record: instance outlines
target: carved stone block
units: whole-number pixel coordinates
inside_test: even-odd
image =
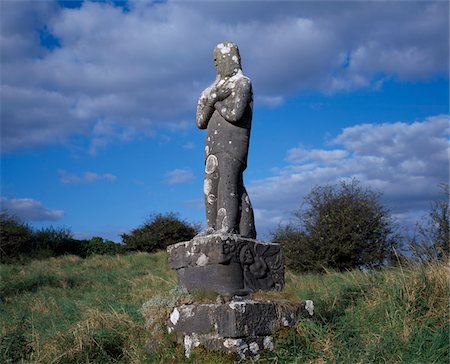
[[[230,352],[236,352],[242,357],[257,355],[262,349],[273,350],[272,336],[275,331],[282,327],[293,327],[300,316],[312,317],[313,313],[313,301],[287,305],[278,303],[276,301],[256,300],[247,299],[245,300],[233,300],[227,303],[205,304],[192,304],[176,307],[172,312],[168,321],[168,330],[177,334],[178,339],[184,343],[186,356],[190,355],[192,349],[200,345],[208,349],[218,349]]]
[[[168,247],[169,259],[169,264],[176,270],[180,284],[190,291],[198,289],[213,291],[223,294],[246,294],[258,290],[281,290],[284,285],[284,260],[280,245],[273,243],[268,243],[231,234],[214,234],[205,236],[196,237],[189,241],[175,244]]]

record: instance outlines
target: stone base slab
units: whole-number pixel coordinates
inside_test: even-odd
[[[235,299],[227,303],[203,304],[192,304],[176,307],[171,313],[168,322],[168,332],[176,332],[178,339],[184,343],[186,356],[189,356],[193,348],[201,345],[207,349],[216,349],[228,352],[236,352],[242,357],[256,355],[263,349],[273,350],[271,335],[281,327],[293,327],[300,316],[313,316],[313,305],[312,300],[296,304],[247,299],[241,300]]]

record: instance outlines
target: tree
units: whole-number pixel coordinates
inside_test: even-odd
[[[19,258],[21,254],[29,249],[32,239],[33,231],[28,225],[16,217],[11,215],[6,212],[0,212],[0,262],[4,263],[13,259]]]
[[[337,269],[341,271],[346,269],[381,266],[392,258],[393,249],[397,244],[393,223],[388,210],[379,201],[380,195],[368,188],[363,188],[358,180],[333,185],[317,186],[305,197],[306,208],[294,212],[297,224],[278,228],[274,235],[274,240],[281,243],[285,252],[287,266],[298,271],[320,271],[327,268]]]
[[[449,207],[450,189],[448,183],[444,183],[438,186],[442,189],[443,198],[432,201],[430,209],[424,223],[420,224],[417,224],[417,234],[412,238],[411,246],[414,256],[422,260],[431,260],[435,259],[440,260],[448,260],[450,256],[450,224]]]
[[[187,223],[186,221],[180,220],[177,214],[171,212],[166,214],[156,214],[152,215],[139,227],[131,231],[130,234],[122,234],[121,236],[126,250],[153,252],[160,249],[164,249],[169,245],[192,239],[199,231],[199,226]]]

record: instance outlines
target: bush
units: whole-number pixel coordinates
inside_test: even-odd
[[[53,256],[57,256],[65,254],[73,254],[78,255],[79,251],[76,240],[73,237],[73,233],[68,229],[63,227],[59,228],[50,227],[37,230],[33,232],[33,237],[29,255],[34,258],[44,258]]]
[[[3,263],[21,257],[19,256],[28,250],[32,240],[33,231],[28,225],[17,218],[3,211],[0,215],[0,261]]]
[[[164,249],[169,245],[192,239],[199,231],[199,226],[187,223],[186,221],[180,220],[177,214],[173,213],[168,213],[166,214],[156,214],[151,216],[144,224],[137,228],[132,230],[130,234],[122,234],[121,236],[126,250],[135,251],[153,252],[160,249]]]
[[[81,256],[85,257],[96,254],[99,255],[110,255],[119,254],[123,252],[123,246],[112,241],[104,239],[100,237],[94,237],[89,240],[83,240],[79,242],[81,252]]]
[[[450,256],[450,227],[449,204],[450,192],[449,183],[438,186],[442,189],[443,198],[432,201],[430,209],[424,223],[417,225],[417,231],[415,235],[411,240],[411,249],[415,258],[422,260],[436,260],[447,261]]]
[[[394,233],[393,224],[388,211],[379,201],[379,194],[367,188],[362,188],[357,180],[334,185],[316,186],[305,198],[307,208],[294,213],[298,224],[281,227],[274,233],[274,240],[282,243],[286,258],[286,263],[289,268],[298,271],[322,271],[327,268],[336,269],[341,271],[354,268],[375,267],[385,264],[393,256],[393,248],[397,245]]]
[[[119,244],[113,242],[99,237],[94,237],[89,240],[80,240],[74,239],[72,232],[68,229],[63,227],[57,228],[51,227],[35,230],[25,223],[3,211],[0,215],[0,263],[10,263],[16,261],[26,261],[30,259],[40,259],[58,256],[66,254],[76,255],[84,258],[90,255],[97,254],[115,254],[123,252],[123,247]]]

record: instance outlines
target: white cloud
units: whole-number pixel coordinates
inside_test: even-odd
[[[100,149],[113,142],[131,140],[142,135],[152,135],[157,127],[173,130],[193,118],[198,93],[215,78],[211,51],[216,43],[230,38],[240,45],[245,73],[253,79],[256,105],[279,106],[285,98],[302,89],[312,89],[330,92],[365,87],[381,87],[381,77],[393,76],[404,80],[418,80],[448,73],[448,2],[366,2],[334,3],[292,2],[281,5],[272,2],[190,3],[174,2],[155,4],[131,1],[127,12],[108,3],[84,2],[79,9],[60,9],[55,2],[2,2],[2,92],[2,149],[8,151],[53,143],[64,143],[76,134],[91,138],[90,152],[94,154]],[[36,30],[45,28],[59,40],[60,47],[50,50],[40,45]]]
[[[59,170],[58,172],[60,180],[63,184],[70,184],[91,183],[103,180],[113,182],[117,180],[117,178],[115,175],[108,173],[99,174],[95,172],[88,171],[81,174],[76,174],[69,172],[65,170]]]
[[[341,149],[327,150],[296,148],[288,150],[287,160],[290,164],[275,170],[274,175],[268,178],[252,182],[249,186],[249,193],[255,207],[259,212],[261,220],[273,225],[275,220],[288,219],[291,211],[299,208],[305,195],[316,185],[322,185],[356,177],[366,186],[383,193],[382,201],[390,208],[391,212],[405,223],[410,224],[411,216],[418,216],[429,208],[429,201],[440,197],[438,184],[449,181],[449,166],[450,144],[448,137],[449,133],[449,115],[440,115],[412,123],[401,122],[378,124],[364,124],[346,128],[333,140],[333,144],[341,145]]]
[[[166,173],[167,183],[172,185],[173,184],[177,184],[188,183],[194,180],[194,176],[192,170],[189,168],[185,168],[181,169],[175,169]]]
[[[181,146],[185,149],[190,150],[195,149],[195,143],[191,142],[188,142],[182,145],[184,146]]]
[[[27,198],[9,198],[1,197],[0,200],[1,210],[5,211],[14,216],[16,216],[25,221],[53,221],[58,220],[64,217],[64,211],[60,210],[52,210],[46,207],[40,202],[33,199]]]
[[[316,149],[308,150],[301,147],[293,148],[287,151],[287,159],[289,162],[296,163],[305,161],[310,160],[323,161],[340,159],[344,158],[348,155],[347,151],[338,149],[334,150],[320,150]]]

